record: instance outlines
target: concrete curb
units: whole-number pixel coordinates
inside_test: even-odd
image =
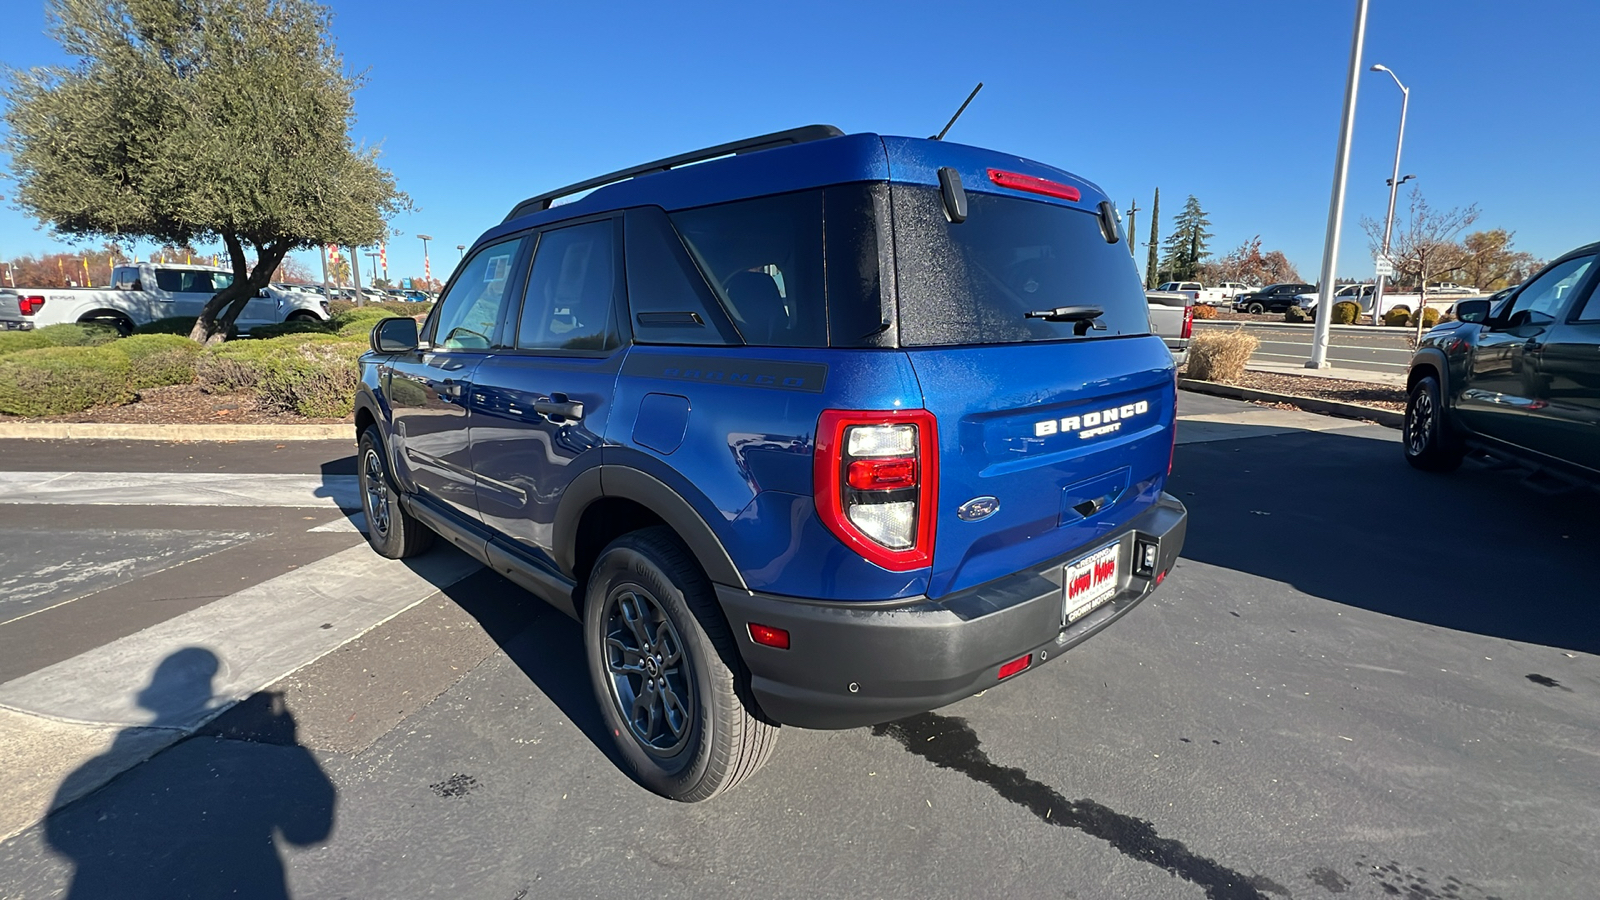
[[[1235,400],[1277,402],[1291,405],[1308,412],[1338,417],[1365,420],[1393,428],[1403,428],[1405,414],[1388,410],[1356,404],[1271,392],[1188,378],[1182,378],[1179,384],[1181,389]]]
[[[283,441],[343,440],[355,443],[354,424],[319,425],[237,425],[227,424],[205,425],[155,425],[100,423],[0,423],[0,439],[72,440],[77,439],[166,441],[170,442],[201,441]]]

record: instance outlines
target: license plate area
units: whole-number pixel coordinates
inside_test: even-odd
[[[1064,567],[1062,585],[1064,602],[1063,607],[1063,627],[1080,619],[1108,601],[1116,594],[1120,578],[1119,543],[1114,543],[1103,547]]]

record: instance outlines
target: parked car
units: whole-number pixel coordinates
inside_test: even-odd
[[[1316,286],[1303,283],[1279,283],[1264,287],[1260,290],[1237,295],[1234,299],[1234,310],[1243,312],[1256,313],[1283,312],[1289,307],[1297,304],[1299,295],[1306,293],[1315,293]]]
[[[1192,302],[1207,305],[1216,306],[1225,305],[1228,294],[1222,288],[1206,288],[1199,282],[1167,282],[1157,286],[1156,291],[1162,293],[1178,293],[1186,295]]]
[[[375,325],[356,400],[359,476],[372,548],[389,558],[418,554],[436,533],[581,622],[589,674],[606,731],[642,785],[674,799],[699,802],[728,789],[766,762],[779,724],[834,729],[879,723],[945,705],[1040,667],[1112,623],[1162,583],[1182,547],[1187,511],[1164,490],[1176,425],[1174,362],[1150,330],[1147,307],[1115,208],[1098,186],[1052,166],[970,146],[809,126],[659,160],[523,200],[468,249],[425,322],[391,317]]]
[[[1406,460],[1417,468],[1432,471],[1454,471],[1469,450],[1481,450],[1600,486],[1600,301],[1599,243],[1581,247],[1559,258],[1503,297],[1460,300],[1454,306],[1459,321],[1439,325],[1425,335],[1411,363],[1403,445]]]
[[[15,288],[19,305],[16,314],[0,308],[0,330],[28,330],[57,323],[94,322],[110,325],[125,334],[137,326],[165,317],[198,316],[205,304],[234,281],[232,271],[212,266],[145,263],[114,266],[110,288]],[[297,317],[326,318],[326,312],[318,300],[307,295],[278,297],[265,290],[249,301],[234,323],[240,331]]]
[[[1192,336],[1194,316],[1194,300],[1185,293],[1150,291],[1145,294],[1148,305],[1151,332],[1161,337],[1171,353],[1176,365],[1183,366],[1187,360],[1189,342]]]
[[[1259,286],[1253,285],[1249,285],[1239,282],[1232,282],[1226,281],[1220,283],[1217,287],[1225,300],[1231,301],[1240,294],[1260,290]]]
[[[1370,311],[1376,286],[1372,284],[1348,284],[1339,286],[1335,291],[1333,298],[1334,303],[1349,301],[1358,303],[1364,311]],[[1318,306],[1319,294],[1315,288],[1310,292],[1299,294],[1295,299],[1295,304],[1307,312],[1314,312]]]
[[[1460,295],[1475,295],[1481,293],[1477,288],[1459,285],[1454,283],[1444,282],[1435,285],[1429,288],[1429,292],[1435,294]]]

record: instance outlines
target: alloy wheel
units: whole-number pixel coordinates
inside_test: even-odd
[[[1435,412],[1431,395],[1425,390],[1417,390],[1408,411],[1406,435],[1408,452],[1413,456],[1420,456],[1426,449],[1428,438],[1433,429]]]
[[[626,584],[617,586],[605,599],[605,656],[613,703],[641,747],[655,756],[670,756],[681,750],[691,735],[695,712],[694,685],[681,638],[659,602],[640,586]]]
[[[386,476],[382,462],[375,449],[369,448],[363,461],[364,500],[368,526],[379,537],[387,535],[390,525],[390,500]]]

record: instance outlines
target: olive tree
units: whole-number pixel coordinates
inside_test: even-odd
[[[349,135],[357,78],[346,74],[329,32],[330,12],[311,0],[46,0],[53,34],[73,61],[70,65],[10,72],[4,92],[16,202],[59,234],[72,238],[135,237],[176,244],[213,240],[224,244],[235,280],[206,303],[191,336],[199,342],[218,341],[291,250],[327,244],[363,246],[383,238],[387,219],[410,204],[372,149],[355,146]]]

